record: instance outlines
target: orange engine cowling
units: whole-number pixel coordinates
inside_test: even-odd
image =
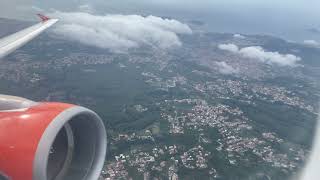
[[[9,96],[0,96],[0,179],[21,180],[52,180],[65,179],[78,180],[83,179],[90,180],[94,180],[98,179],[105,160],[107,141],[105,128],[103,123],[99,116],[92,111],[82,107],[74,105],[61,103],[37,103],[26,99]]]

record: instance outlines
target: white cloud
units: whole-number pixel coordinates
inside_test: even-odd
[[[303,43],[306,45],[316,47],[320,47],[320,43],[314,40],[305,40]]]
[[[164,49],[181,46],[182,44],[177,34],[191,34],[192,30],[187,25],[175,20],[163,19],[159,17],[151,16],[144,17],[137,15],[111,15],[99,16],[86,13],[75,12],[71,13],[55,12],[52,16],[60,19],[61,21],[54,30],[56,34],[65,38],[85,44],[115,51],[121,51],[141,46],[142,45],[149,45]]]
[[[236,38],[241,39],[245,39],[245,36],[244,36],[240,34],[234,34],[233,37]]]
[[[258,46],[245,47],[245,48],[240,49],[237,45],[231,44],[221,44],[217,47],[222,50],[230,51],[230,52],[242,55],[244,57],[255,59],[268,64],[275,64],[279,66],[286,66],[295,67],[297,66],[297,62],[301,60],[301,58],[291,54],[281,54],[278,52],[269,52],[265,51],[262,47]]]
[[[239,72],[239,70],[234,68],[230,65],[229,66],[226,62],[222,61],[223,62],[216,62],[216,64],[220,73],[225,74],[234,74]]]
[[[231,44],[222,44],[218,45],[218,47],[219,49],[228,51],[236,53],[239,52],[239,49],[237,45]]]

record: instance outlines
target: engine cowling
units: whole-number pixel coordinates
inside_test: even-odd
[[[78,179],[94,180],[98,179],[105,160],[107,141],[105,128],[103,122],[96,113],[86,108],[74,105],[61,103],[36,103],[25,99],[14,97],[1,99],[0,95],[0,177],[13,180],[43,180]]]

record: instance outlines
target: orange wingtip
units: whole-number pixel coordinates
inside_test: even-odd
[[[50,18],[46,16],[41,14],[37,14],[37,16],[42,20],[40,21],[45,22],[49,20],[50,20]]]

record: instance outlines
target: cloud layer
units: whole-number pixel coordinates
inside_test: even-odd
[[[218,47],[219,49],[229,51],[235,53],[239,53],[239,49],[237,45],[233,44],[222,44],[218,45]]]
[[[216,64],[220,73],[228,75],[229,74],[235,74],[239,72],[239,70],[234,68],[225,62],[223,61],[221,62],[216,62]]]
[[[234,34],[233,37],[236,38],[241,39],[245,39],[245,36],[244,36],[240,34]]]
[[[240,49],[237,45],[233,44],[220,44],[218,47],[219,49],[228,51],[233,53],[242,55],[244,57],[255,59],[268,64],[274,64],[280,66],[286,66],[295,67],[299,64],[296,63],[301,60],[301,58],[291,54],[281,54],[278,52],[271,52],[265,51],[262,47],[258,46],[254,46],[242,48]]]
[[[314,47],[320,47],[320,43],[314,40],[305,40],[303,43],[306,45]]]
[[[132,48],[138,47],[142,45],[148,45],[163,49],[182,46],[182,44],[177,34],[191,34],[192,30],[187,25],[175,20],[163,19],[159,17],[151,16],[144,17],[137,15],[112,15],[98,16],[85,13],[76,12],[72,13],[56,12],[52,16],[61,19],[61,23],[53,30],[56,34],[64,38],[82,43],[88,45],[108,49],[115,51],[123,51]]]

